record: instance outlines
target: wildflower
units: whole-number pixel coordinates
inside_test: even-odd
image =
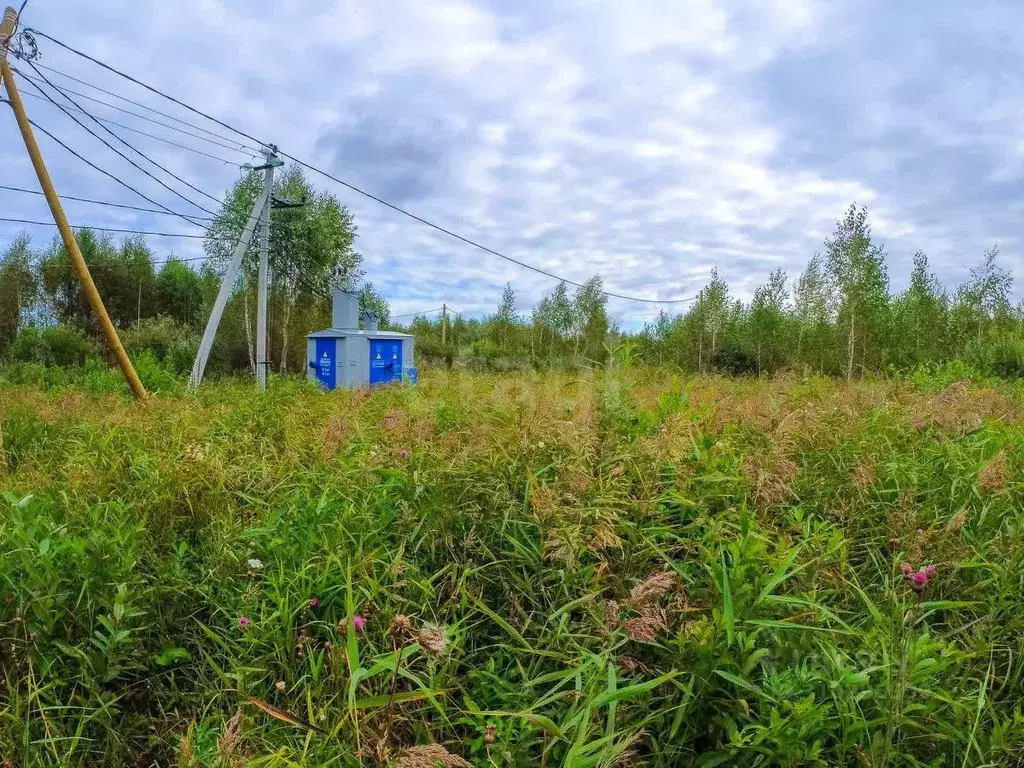
[[[245,629],[249,626],[250,622],[249,618],[245,616],[240,616],[238,619],[238,624],[240,628]]]
[[[6,593],[4,597],[4,600],[6,604],[10,604],[13,600],[13,595],[10,593]]]
[[[257,558],[251,558],[246,561],[247,568],[251,571],[255,572],[263,569],[264,565],[262,561]]]
[[[496,739],[496,725],[492,724],[488,724],[486,728],[484,739],[485,744],[492,744]]]
[[[407,616],[401,614],[397,614],[391,619],[390,629],[390,633],[396,637],[404,634],[411,629],[411,622]]]
[[[309,608],[315,608],[319,607],[320,603],[318,597],[314,596],[309,598],[308,602]]]
[[[918,528],[915,534],[919,537],[923,537],[925,532],[922,528]]]
[[[924,570],[919,570],[910,577],[911,585],[915,592],[921,593],[927,587],[928,581],[928,576]]]
[[[933,564],[932,565],[928,565],[926,569],[925,569],[927,574],[930,575],[935,573],[938,567]]]
[[[427,626],[419,630],[417,637],[417,641],[426,653],[430,655],[442,655],[446,651],[447,645],[447,638],[444,628]]]
[[[901,570],[904,576],[909,577],[913,571],[911,564],[906,562],[901,565]]]
[[[402,448],[399,452],[399,456],[403,459],[405,459],[409,457],[409,450],[405,448]]]
[[[286,691],[286,683],[282,680],[278,680],[275,684],[275,688],[279,693],[284,694]]]
[[[362,632],[366,623],[365,617],[358,615],[351,616],[352,623],[355,628],[356,632]],[[344,635],[347,634],[348,628],[348,619],[342,619],[339,623],[339,632]]]

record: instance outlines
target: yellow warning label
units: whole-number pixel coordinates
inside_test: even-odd
[[[397,353],[394,353],[393,355],[393,359],[397,359]]]
[[[322,356],[323,358],[327,358],[328,357],[328,353],[326,352],[324,352]]]
[[[381,356],[379,352],[376,357],[376,359],[380,360],[381,358]]]

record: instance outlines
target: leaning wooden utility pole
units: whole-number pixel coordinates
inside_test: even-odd
[[[442,307],[441,324],[441,343],[443,348],[446,344],[446,338],[447,316],[447,308],[445,303]]]
[[[0,25],[0,73],[28,153],[71,262],[99,324],[102,332],[135,397],[140,400],[146,399],[147,394],[114,328],[82,255],[45,165],[28,119],[7,58],[10,41],[16,29],[18,15],[14,8],[7,7]]]

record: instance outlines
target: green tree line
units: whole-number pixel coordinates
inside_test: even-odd
[[[528,314],[517,314],[512,286],[507,286],[496,313],[483,321],[458,318],[417,318],[410,326],[423,350],[451,361],[461,356],[487,361],[533,361],[537,364],[601,362],[616,349],[628,349],[632,358],[694,372],[771,373],[783,368],[850,378],[869,372],[904,371],[959,359],[992,374],[1009,377],[1024,376],[1024,306],[1012,302],[1013,276],[1000,262],[997,247],[983,253],[964,284],[951,289],[942,285],[930,268],[926,254],[916,252],[908,286],[900,293],[891,287],[885,249],[873,239],[867,209],[851,205],[802,272],[791,279],[781,268],[771,273],[747,303],[735,298],[716,269],[685,313],[664,313],[638,333],[624,334],[610,321],[600,276],[573,290],[561,282]]]
[[[885,249],[873,239],[867,209],[851,206],[800,274],[791,277],[781,270],[773,271],[747,302],[736,299],[717,270],[683,314],[664,313],[638,333],[622,333],[610,316],[600,275],[576,287],[559,282],[531,309],[520,308],[513,286],[507,285],[493,314],[476,319],[452,313],[416,318],[401,328],[416,334],[418,355],[428,363],[513,367],[582,366],[600,364],[617,350],[631,358],[693,372],[716,370],[739,374],[773,373],[781,368],[851,378],[870,372],[903,371],[959,359],[992,374],[1008,377],[1024,376],[1024,306],[1013,301],[1013,280],[994,247],[982,254],[964,284],[948,289],[931,271],[926,254],[916,252],[907,288],[895,292],[890,282]],[[256,174],[248,174],[230,192],[205,244],[206,261],[201,264],[156,254],[141,237],[117,241],[86,230],[78,232],[80,244],[104,300],[130,351],[147,350],[178,373],[188,369],[219,284],[219,276],[260,185]],[[346,268],[334,285],[360,291],[363,307],[379,313],[383,327],[393,327],[388,304],[364,278],[352,215],[333,197],[313,189],[297,169],[279,178],[274,195],[306,205],[275,211],[271,243],[270,335],[271,361],[281,374],[305,371],[305,333],[330,324],[330,305],[325,295],[335,266]],[[99,332],[59,239],[37,251],[27,236],[18,236],[0,256],[0,357],[68,365],[98,352]],[[226,311],[210,365],[212,373],[253,372],[257,253],[252,245]]]

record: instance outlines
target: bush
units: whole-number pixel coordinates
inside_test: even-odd
[[[78,328],[65,325],[55,325],[41,329],[30,326],[22,329],[8,351],[9,358],[16,362],[34,362],[49,366],[67,367],[83,365],[88,358],[99,354],[99,347]]]
[[[756,358],[745,350],[739,347],[726,347],[717,351],[712,358],[712,364],[716,370],[735,376],[750,375],[756,374],[758,370]]]
[[[173,318],[165,316],[144,319],[121,333],[122,341],[125,347],[133,356],[148,351],[156,362],[163,363],[168,370],[176,374],[183,373],[191,369],[199,341],[197,336],[189,326],[176,322]]]

